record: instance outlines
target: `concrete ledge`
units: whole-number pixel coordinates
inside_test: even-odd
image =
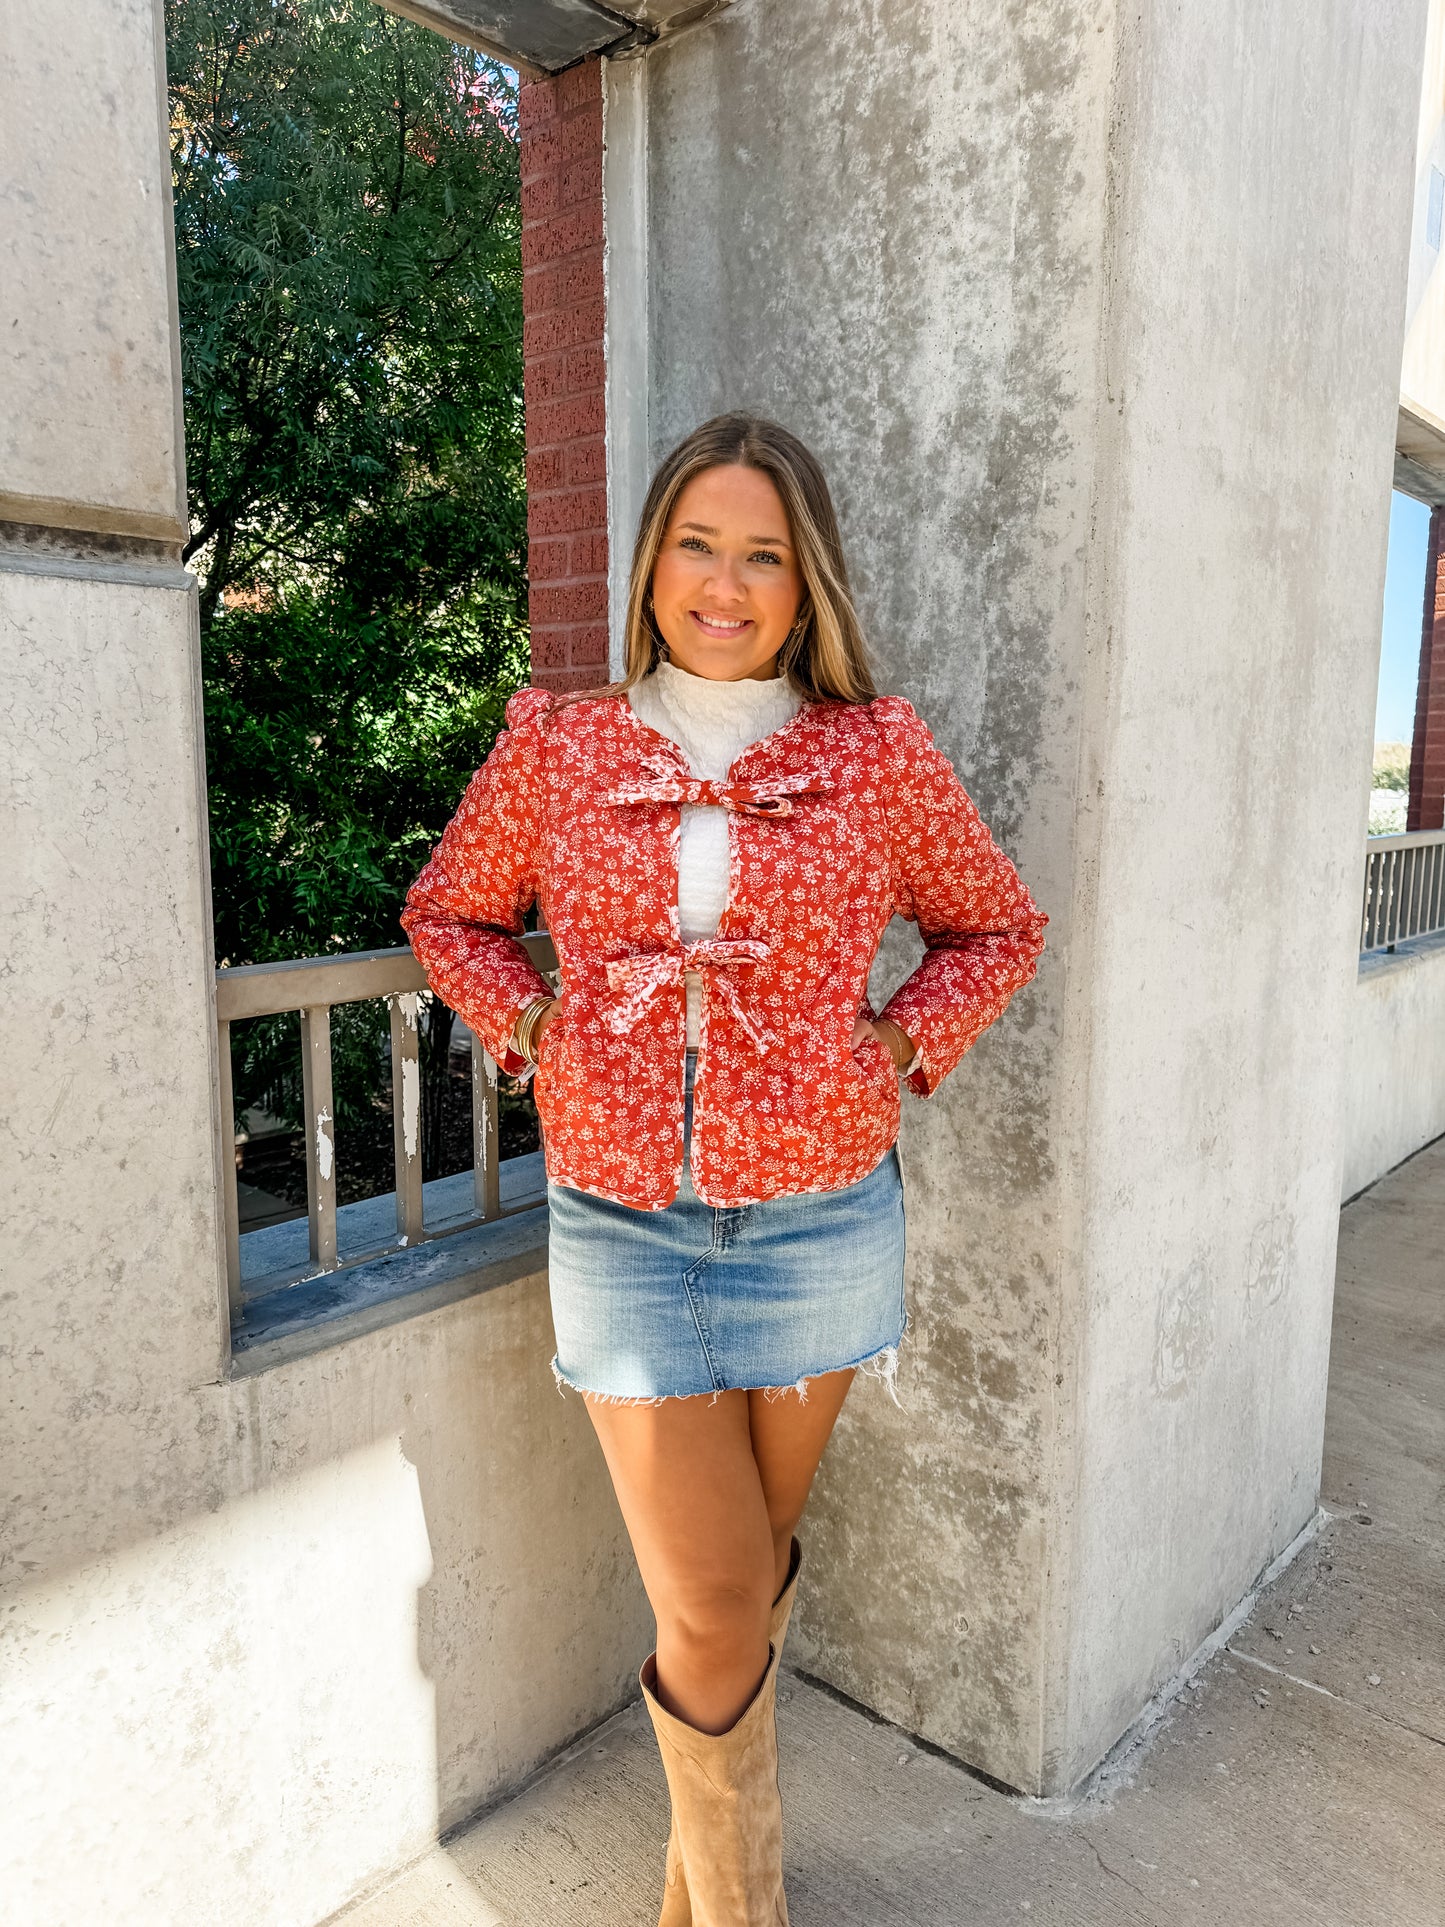
[[[191,533],[185,517],[102,502],[90,502],[27,494],[0,489],[0,521],[18,525],[68,533],[82,540],[116,539],[162,544],[179,552]]]
[[[50,526],[0,519],[0,569],[23,573],[118,582],[139,586],[192,590],[196,579],[184,568],[180,541]]]
[[[549,1215],[544,1204],[474,1229],[280,1288],[250,1300],[233,1337],[232,1377],[251,1376],[392,1324],[545,1271]]]
[[[1361,981],[1395,970],[1413,968],[1445,955],[1445,930],[1415,938],[1398,944],[1391,949],[1374,951],[1362,954],[1359,961],[1359,977]]]
[[[303,1211],[278,1223],[241,1233],[240,1242],[243,1305],[314,1279],[317,1273],[310,1261],[307,1217]],[[342,1206],[337,1212],[338,1250],[343,1266],[361,1265],[401,1250],[394,1191]],[[447,1177],[428,1181],[423,1187],[424,1219],[428,1239],[448,1237],[470,1229],[476,1210],[472,1171],[466,1170]],[[546,1180],[543,1153],[537,1152],[503,1159],[499,1171],[499,1202],[506,1217],[546,1202]]]

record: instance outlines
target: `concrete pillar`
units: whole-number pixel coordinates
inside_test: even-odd
[[[1051,1793],[1077,1784],[1315,1513],[1340,1173],[1341,1069],[1355,949],[1404,294],[1424,0],[1285,0],[1275,7],[961,0],[752,0],[647,57],[644,160],[630,186],[609,171],[608,235],[646,205],[648,284],[609,292],[609,354],[646,329],[646,434],[654,457],[712,411],[751,406],[781,417],[815,445],[830,470],[884,684],[915,700],[1053,920],[1041,975],[931,1103],[905,1102],[912,1320],[897,1411],[877,1387],[860,1387],[825,1466],[809,1531],[799,1655],[842,1689],[1015,1787]],[[917,954],[895,931],[878,970],[885,991]]]
[[[1417,699],[1410,767],[1407,831],[1435,830],[1445,827],[1445,571],[1441,567],[1442,530],[1445,526],[1445,513],[1439,505],[1431,509],[1427,555]]]

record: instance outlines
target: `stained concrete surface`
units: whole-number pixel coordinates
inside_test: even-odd
[[[81,0],[81,5],[0,8],[0,229],[4,252],[4,409],[0,413],[0,496],[6,518],[183,540],[186,519],[167,122],[164,99],[164,26],[161,0]]]
[[[900,1141],[908,1186],[910,1335],[898,1395],[851,1401],[817,1490],[791,1657],[900,1723],[1029,1792],[1073,1785],[1311,1516],[1323,1428],[1348,1047],[1356,1017],[1359,895],[1425,19],[1423,0],[1127,5],[1111,0],[750,0],[646,58],[646,428],[654,455],[716,408],[757,407],[801,433],[828,471],[881,687],[912,699],[1051,921],[1038,975],[927,1104],[906,1104]],[[869,994],[885,995],[917,958],[902,924],[887,934]],[[1258,716],[1288,754],[1260,756]]]
[[[796,1927],[971,1927],[1018,1918],[1057,1927],[1217,1927],[1440,1927],[1445,1920],[1445,1254],[1445,1140],[1437,1141],[1344,1211],[1342,1222],[1320,1530],[1146,1735],[1076,1800],[1032,1803],[1005,1795],[794,1674],[784,1681],[780,1711],[790,1910]],[[343,1917],[350,1927],[647,1927],[655,1920],[666,1819],[665,1794],[646,1717],[634,1706],[600,1729],[519,1796],[476,1822],[394,1886]]]

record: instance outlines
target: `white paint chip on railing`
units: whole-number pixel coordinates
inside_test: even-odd
[[[419,1156],[420,1115],[420,1067],[415,1055],[406,1055],[401,1063],[401,1117],[404,1155],[409,1163]],[[406,1030],[413,1035],[419,1031],[420,999],[414,994],[402,994],[394,1000]]]
[[[420,1100],[419,1065],[416,1060],[408,1059],[403,1064],[402,1112],[405,1153],[408,1161],[418,1156],[419,1144]]]
[[[332,1174],[333,1156],[333,1141],[330,1131],[332,1120],[330,1111],[324,1108],[317,1118],[316,1129],[316,1144],[318,1172],[323,1181],[329,1180]]]

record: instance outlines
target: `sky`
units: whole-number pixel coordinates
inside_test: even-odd
[[[1375,736],[1377,742],[1411,742],[1413,733],[1423,609],[1424,580],[1430,510],[1428,506],[1395,491],[1392,500]]]

